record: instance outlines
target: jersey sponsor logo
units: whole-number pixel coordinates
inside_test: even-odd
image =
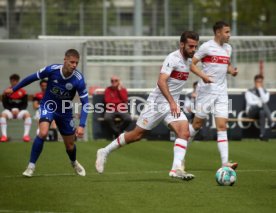
[[[68,90],[72,90],[73,89],[73,85],[70,83],[66,83],[65,88]]]
[[[224,64],[229,64],[230,62],[230,58],[226,56],[207,56],[203,58],[202,61],[204,63],[209,63]]]
[[[52,93],[57,96],[61,98],[67,98],[71,97],[71,96],[69,91],[65,91],[58,87],[54,87],[50,90],[51,92]]]
[[[183,72],[175,70],[174,69],[171,73],[170,77],[178,80],[187,80],[189,75],[189,72]]]

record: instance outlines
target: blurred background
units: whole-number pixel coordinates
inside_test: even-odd
[[[68,0],[0,0],[0,38],[21,39],[23,38],[28,39],[32,38],[36,39],[38,35],[58,35],[117,36],[132,36],[138,34],[134,27],[135,16],[142,12],[142,28],[138,30],[140,35],[151,36],[170,36],[174,35],[178,36],[184,29],[192,29],[198,32],[202,35],[212,35],[211,27],[216,20],[224,20],[232,24],[233,34],[238,35],[276,35],[276,13],[275,15],[276,3],[274,0],[253,0],[249,1],[241,0]]]
[[[104,88],[110,85],[110,77],[115,74],[121,78],[124,85],[129,89],[138,89],[148,91],[156,85],[156,80],[163,61],[167,54],[178,48],[180,34],[186,30],[193,30],[199,33],[201,43],[213,37],[212,26],[217,20],[223,20],[231,24],[232,34],[230,42],[233,48],[232,63],[239,69],[239,75],[235,78],[228,76],[228,83],[229,87],[241,93],[247,89],[253,86],[253,76],[259,73],[265,75],[265,88],[276,89],[276,0],[270,0],[167,0],[32,0],[0,0],[0,83],[2,92],[9,84],[9,76],[13,73],[17,73],[24,77],[47,65],[54,63],[63,63],[64,52],[71,47],[79,50],[81,54],[81,62],[78,69],[86,75],[87,85],[91,93],[97,88]],[[38,83],[26,88],[30,95],[38,91]],[[198,79],[195,75],[191,74],[187,83],[188,90],[192,87],[192,83]]]
[[[111,74],[117,74],[123,79],[123,83],[129,88],[150,88],[154,86],[160,67],[165,56],[178,47],[179,35],[185,30],[196,30],[201,36],[201,42],[212,37],[212,27],[215,21],[224,20],[232,26],[232,39],[231,44],[234,49],[232,63],[240,70],[240,75],[237,79],[229,78],[229,87],[247,88],[252,85],[252,77],[259,72],[267,73],[271,78],[265,80],[268,87],[275,87],[276,39],[273,35],[276,35],[276,0],[253,0],[249,2],[242,0],[118,0],[30,0],[0,0],[0,36],[1,40],[0,47],[1,73],[3,73],[0,83],[7,87],[7,78],[11,72],[19,72],[24,76],[50,63],[62,63],[64,50],[70,47],[76,48],[81,51],[83,58],[82,63],[79,69],[86,74],[88,87],[94,88],[107,86]],[[188,83],[189,88],[196,77],[191,74],[191,79]],[[142,36],[148,38],[138,39],[132,36]],[[43,40],[38,39],[40,35],[44,36]],[[52,38],[48,36],[61,36]],[[102,36],[108,36],[107,40]]]

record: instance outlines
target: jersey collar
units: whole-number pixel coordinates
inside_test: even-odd
[[[74,74],[75,73],[75,69],[73,72],[70,76],[66,77],[64,76],[62,70],[63,66],[61,66],[60,69],[60,74],[64,80],[70,79]]]

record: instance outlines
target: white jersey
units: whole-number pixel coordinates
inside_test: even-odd
[[[202,92],[214,94],[218,94],[227,93],[227,78],[226,78],[228,66],[230,63],[230,59],[232,51],[232,47],[229,44],[225,43],[221,46],[213,40],[209,40],[201,45],[199,49],[195,54],[194,57],[202,61],[203,72],[208,75],[212,79],[214,83],[207,83],[209,84],[204,83],[202,79],[199,81],[197,91]]]
[[[181,93],[188,78],[190,71],[191,59],[185,60],[182,55],[180,51],[181,50],[176,50],[168,55],[164,61],[161,69],[160,73],[164,73],[170,76],[167,82],[170,93],[176,102],[178,101]],[[167,100],[163,95],[158,86],[149,94],[148,100],[149,102],[162,103],[167,102]]]

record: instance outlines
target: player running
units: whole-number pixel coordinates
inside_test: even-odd
[[[198,75],[206,74],[213,83],[206,83],[206,80],[200,80],[198,84],[196,102],[196,113],[192,125],[189,125],[190,136],[192,141],[193,138],[202,126],[210,111],[214,114],[217,131],[217,141],[218,149],[220,153],[222,166],[227,166],[234,169],[239,165],[236,163],[230,163],[228,159],[228,144],[227,131],[228,109],[227,78],[226,80],[227,73],[235,77],[238,73],[236,69],[232,67],[230,60],[232,49],[228,43],[230,36],[230,28],[228,24],[222,21],[219,21],[212,27],[215,35],[214,39],[208,41],[202,44],[199,49],[194,55],[191,66],[191,71]],[[201,71],[196,65],[200,60],[202,64],[203,70]]]
[[[40,108],[39,133],[34,140],[29,163],[27,169],[23,172],[23,176],[32,177],[35,170],[35,164],[41,153],[43,148],[44,141],[48,134],[49,127],[52,121],[55,120],[57,126],[63,138],[67,153],[71,162],[72,166],[77,174],[84,177],[86,174],[85,170],[76,159],[76,145],[74,144],[75,136],[79,137],[83,137],[84,133],[84,129],[87,117],[87,113],[84,109],[83,106],[88,103],[88,95],[83,75],[78,71],[76,70],[80,57],[78,51],[74,49],[70,49],[65,52],[64,64],[54,64],[46,67],[22,80],[19,84],[5,91],[6,94],[11,94],[21,88],[39,79],[48,78],[48,85],[44,96],[40,104]],[[72,110],[69,106],[64,107],[64,100],[68,105],[68,101],[72,101],[77,91],[78,92],[82,105],[79,127],[75,128],[72,112]]]
[[[194,178],[194,175],[185,172],[182,166],[182,162],[185,156],[188,138],[189,136],[188,122],[184,113],[180,110],[179,101],[180,95],[189,76],[191,60],[198,44],[199,37],[197,33],[188,31],[182,33],[180,40],[180,44],[179,49],[169,54],[163,63],[160,73],[156,88],[151,92],[147,100],[147,102],[137,121],[135,129],[129,132],[123,133],[116,139],[104,148],[99,149],[97,152],[97,157],[95,165],[97,172],[102,173],[104,172],[104,165],[109,154],[113,151],[123,146],[140,140],[147,131],[152,129],[162,121],[164,121],[168,126],[171,129],[176,133],[177,137],[174,144],[174,158],[172,168],[169,174],[169,176],[185,180],[189,180]]]

